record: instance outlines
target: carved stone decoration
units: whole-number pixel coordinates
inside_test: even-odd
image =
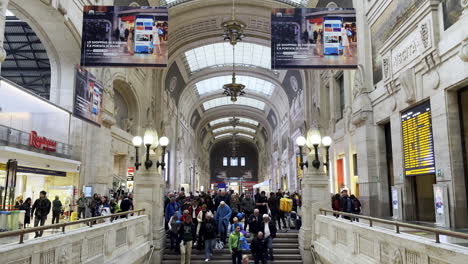
[[[402,255],[399,249],[396,249],[394,253],[393,254],[392,260],[391,263],[394,264],[403,264],[403,260]]]
[[[401,87],[405,94],[405,102],[407,103],[411,103],[415,101],[416,97],[416,87],[414,70],[413,68],[409,68],[401,73],[400,74],[399,78]]]
[[[364,85],[364,69],[363,65],[359,64],[357,69],[355,73],[353,91],[353,98],[355,98],[365,90]]]
[[[132,131],[133,125],[133,118],[127,118],[123,120],[124,129],[125,131],[130,133],[131,129]]]
[[[468,0],[461,0],[461,5],[463,9],[468,9]]]
[[[71,257],[71,248],[66,246],[64,246],[59,249],[59,254],[57,262],[59,264],[63,264],[70,263]]]
[[[390,64],[388,56],[387,58],[382,59],[382,63],[384,78],[387,79],[390,77]]]
[[[461,60],[465,62],[468,62],[468,38],[464,40],[463,40],[460,46],[459,52],[458,54]]]
[[[421,41],[425,49],[429,47],[429,30],[427,22],[425,22],[421,24],[420,23],[420,27],[419,32],[421,37]]]
[[[387,92],[389,96],[392,100],[392,102],[390,106],[390,109],[392,112],[396,110],[397,106],[397,102],[395,96],[392,96],[394,92],[394,82],[392,81],[385,85],[385,87]]]

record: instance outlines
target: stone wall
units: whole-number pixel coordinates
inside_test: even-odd
[[[331,216],[318,215],[315,221],[315,240],[313,243],[315,250],[318,254],[322,263],[341,263],[345,259],[347,264],[359,263],[402,264],[400,263],[415,264],[459,264],[468,263],[468,248],[451,244],[442,243],[438,244],[433,240],[403,233],[398,234],[393,230],[375,227],[370,227],[366,224],[358,223]]]
[[[25,244],[11,244],[6,246],[2,246],[0,250],[0,257],[2,263],[9,264],[28,264],[33,263],[37,264],[94,263],[144,263],[150,251],[151,240],[150,236],[148,216],[144,215],[117,220],[112,223],[106,223],[92,226],[92,228],[84,227],[69,231],[64,234],[60,233],[42,238],[38,239],[25,241]]]

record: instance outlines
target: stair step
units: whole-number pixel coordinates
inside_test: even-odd
[[[285,254],[300,254],[300,252],[299,248],[275,248],[274,250],[274,254],[276,255]],[[199,256],[204,256],[204,250],[198,251],[200,250],[194,249],[192,251],[192,256],[196,256],[201,255]],[[218,255],[219,254],[229,254],[229,250],[226,248],[227,249],[219,250],[214,250],[214,253]],[[173,251],[167,250],[163,253],[168,256],[175,255],[177,256],[181,254],[173,252],[175,251]],[[242,251],[246,254],[250,254],[250,251]]]
[[[228,259],[220,260],[212,260],[209,262],[205,262],[204,259],[202,260],[191,260],[191,264],[204,264],[208,263],[215,264],[225,264],[232,263],[232,261],[231,259],[227,260]],[[273,261],[268,261],[269,264],[277,264],[281,263],[294,264],[303,264],[302,260],[277,260]],[[163,259],[162,264],[180,264],[180,260],[164,260]],[[253,262],[253,259],[250,259],[251,262]]]
[[[301,260],[301,258],[300,254],[284,254],[280,255],[274,254],[275,260]],[[231,260],[231,255],[229,254],[223,254],[217,255],[219,254],[213,254],[212,260],[214,261],[221,260]],[[180,262],[180,256],[178,255],[164,255],[163,260],[179,260]],[[193,256],[192,255],[191,260],[204,260],[204,256],[200,255],[201,256]]]

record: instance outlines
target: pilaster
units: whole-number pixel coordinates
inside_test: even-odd
[[[3,47],[4,37],[5,27],[6,13],[9,0],[0,0],[0,63],[1,63],[6,59],[6,55],[7,55],[5,50]]]
[[[153,166],[147,170],[144,165],[137,171],[135,176],[134,199],[134,205],[135,209],[145,209],[145,214],[148,215],[150,223],[150,229],[149,231],[154,249],[151,263],[157,264],[162,262],[162,258],[165,246],[165,236],[163,210],[163,200],[165,184],[160,171],[156,166],[156,161],[161,157],[159,149],[156,154],[151,154],[150,158],[153,162]],[[144,162],[144,158],[142,155],[142,165]]]
[[[302,213],[302,225],[299,234],[299,240],[300,250],[303,262],[304,263],[313,263],[312,252],[312,246],[317,234],[315,224],[315,219],[318,214],[320,214],[320,208],[330,208],[331,200],[329,189],[329,180],[326,173],[324,172],[323,163],[321,163],[319,169],[313,168],[312,163],[315,157],[311,153],[307,157],[309,168],[304,167],[304,175],[301,182],[302,188],[302,205],[301,209]],[[322,160],[320,156],[318,160]]]

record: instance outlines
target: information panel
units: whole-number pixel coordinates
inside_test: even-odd
[[[405,176],[414,176],[431,174],[435,173],[435,166],[433,142],[431,116],[430,101],[428,101],[407,111],[402,114],[402,128],[403,146],[405,170]]]

